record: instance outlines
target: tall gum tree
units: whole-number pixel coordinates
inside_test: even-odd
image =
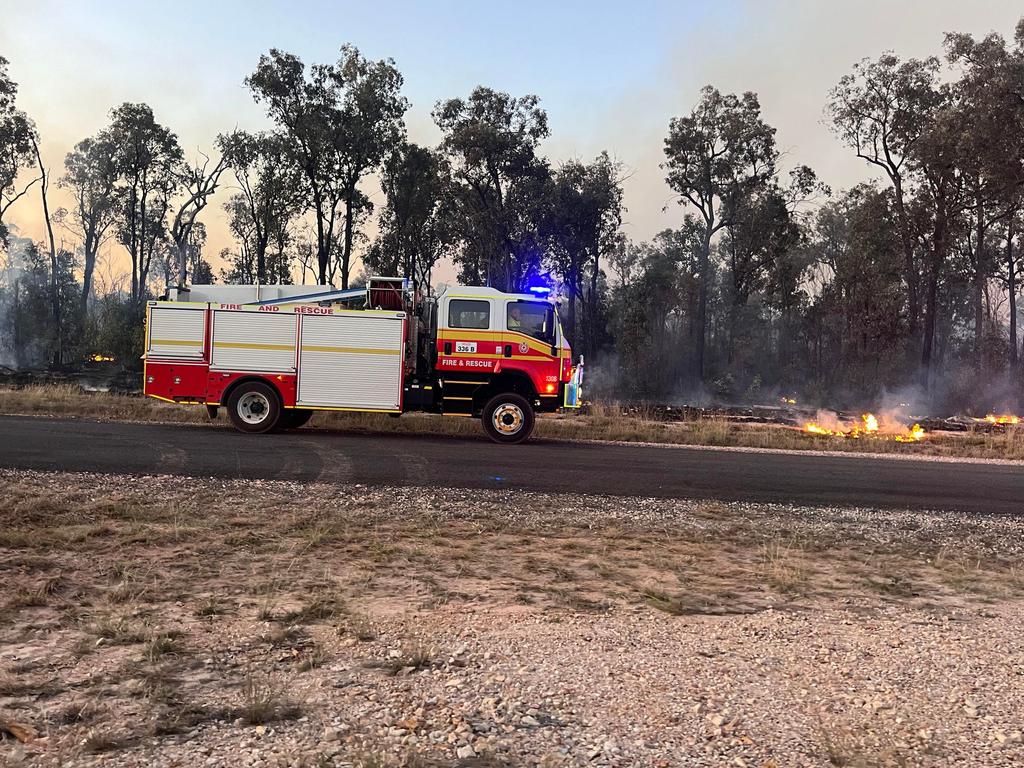
[[[255,134],[236,132],[230,135],[223,135],[217,140],[220,149],[233,171],[238,187],[240,200],[232,203],[229,212],[232,216],[245,216],[251,224],[252,248],[256,279],[261,283],[277,282],[268,275],[267,254],[273,239],[279,251],[283,251],[290,226],[303,207],[300,171],[296,165],[286,136],[279,132],[264,132]]]
[[[939,60],[935,57],[903,61],[892,52],[885,52],[875,60],[865,59],[854,66],[853,72],[843,77],[831,92],[825,109],[826,117],[837,136],[856,152],[857,157],[884,171],[894,190],[894,203],[903,255],[903,272],[907,295],[907,327],[911,339],[918,339],[922,312],[919,283],[919,267],[915,256],[916,242],[908,211],[908,163],[923,135],[928,131],[932,114],[941,102],[938,85]]]
[[[65,174],[59,184],[71,193],[73,205],[63,219],[64,223],[82,241],[83,273],[79,306],[80,314],[85,315],[92,290],[93,276],[100,247],[111,233],[116,221],[118,211],[116,191],[118,176],[114,160],[115,149],[105,133],[81,140],[65,158]]]
[[[27,115],[16,107],[17,85],[9,76],[7,70],[9,62],[0,55],[0,245],[6,244],[8,231],[4,223],[4,216],[11,207],[28,192],[32,185],[40,181],[38,175],[22,185],[17,182],[22,170],[31,169],[35,163],[33,144],[36,130]]]
[[[689,115],[672,119],[664,146],[666,181],[678,197],[678,202],[696,211],[700,226],[699,281],[693,373],[702,382],[706,373],[705,367],[709,286],[711,278],[711,259],[712,243],[718,233],[734,224],[740,201],[775,177],[778,157],[773,128],[763,121],[758,97],[750,91],[739,96],[731,94],[724,95],[711,85],[702,89],[700,101]]]
[[[575,159],[562,164],[555,172],[552,186],[551,217],[548,226],[551,260],[568,293],[567,331],[575,346],[582,352],[590,354],[597,350],[601,262],[619,246],[623,211],[622,168],[605,151],[589,164]],[[578,324],[577,307],[582,315],[582,322]]]
[[[992,232],[1002,226],[1008,251],[1003,254],[1008,266],[1007,288],[1010,305],[1011,369],[1017,364],[1016,303],[1016,277],[1013,262],[1014,219],[1021,207],[1024,182],[1024,51],[1010,49],[1002,36],[992,32],[979,40],[965,33],[950,33],[945,40],[948,61],[961,69],[961,77],[951,86],[962,128],[960,164],[969,201],[971,225],[966,242],[972,271],[971,296],[974,324],[974,365],[979,372],[985,368],[984,350],[986,320],[984,308],[985,291],[989,280],[996,273],[999,256]]]
[[[448,211],[446,196],[448,169],[443,159],[436,152],[412,143],[405,143],[397,149],[385,163],[380,183],[387,199],[379,220],[380,234],[365,257],[365,266],[376,274],[389,275],[401,274],[412,281],[414,288],[429,290],[432,271],[436,263],[448,250],[453,240],[451,215]]]
[[[167,234],[167,216],[180,185],[183,157],[177,138],[170,130],[156,122],[152,109],[146,104],[125,103],[111,111],[112,121],[105,134],[114,150],[114,161],[119,180],[117,191],[119,201],[118,238],[131,257],[131,298],[137,303],[144,299],[151,264],[154,256]]]
[[[174,264],[174,278],[179,286],[184,287],[187,281],[190,251],[193,241],[192,234],[198,223],[198,216],[207,206],[211,197],[217,190],[220,178],[228,165],[223,153],[216,163],[211,163],[209,156],[201,155],[201,159],[188,166],[179,165],[178,182],[183,196],[176,204],[176,210],[171,220],[169,235],[173,250]]]
[[[460,244],[454,257],[460,268],[460,278],[469,283],[487,285],[503,290],[519,290],[540,271],[542,252],[541,236],[551,175],[548,163],[537,154],[539,142],[549,135],[547,116],[535,95],[517,97],[479,85],[466,99],[457,98],[439,102],[432,115],[443,135],[441,149],[451,168],[451,184],[448,191],[452,201],[453,222]]]
[[[297,167],[302,171],[308,204],[315,217],[318,279],[324,284],[336,267],[341,274],[342,287],[347,287],[359,222],[364,219],[371,202],[359,188],[361,180],[381,165],[382,161],[405,136],[404,115],[409,103],[399,94],[403,80],[392,60],[367,61],[354,46],[342,46],[340,60],[334,65],[313,64],[308,70],[297,56],[275,49],[261,57],[256,69],[245,81],[257,102],[264,105],[269,116],[289,138]],[[337,227],[341,224],[340,264],[332,265],[338,245]]]

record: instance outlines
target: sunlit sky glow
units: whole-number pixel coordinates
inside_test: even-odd
[[[46,162],[55,167],[77,141],[105,127],[111,107],[126,101],[146,101],[159,121],[176,132],[187,155],[210,150],[217,132],[268,127],[266,119],[242,83],[261,55],[273,46],[298,54],[307,63],[333,61],[342,43],[352,42],[369,58],[393,57],[405,78],[404,93],[413,105],[406,119],[412,140],[433,145],[440,136],[429,115],[437,100],[466,94],[479,83],[519,95],[535,92],[548,112],[552,134],[542,151],[555,162],[575,157],[590,159],[605,148],[626,167],[626,233],[635,240],[648,238],[682,218],[659,168],[669,118],[690,110],[702,86],[711,83],[725,91],[753,90],[759,94],[766,119],[776,127],[787,162],[809,164],[836,190],[869,178],[869,171],[837,142],[821,121],[827,92],[855,61],[891,48],[906,57],[940,53],[943,33],[952,30],[983,34],[994,30],[1010,36],[1024,8],[1018,0],[925,0],[658,2],[369,2],[68,2],[0,0],[0,53],[10,61],[10,74],[20,86],[19,104],[38,124]],[[221,204],[229,189],[202,216],[211,234],[207,255],[220,268],[216,254],[231,242]],[[22,235],[42,237],[38,198],[21,200],[8,215]]]

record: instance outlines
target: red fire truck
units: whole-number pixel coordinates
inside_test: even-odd
[[[433,298],[414,294],[402,279],[373,277],[364,289],[337,291],[328,286],[193,286],[188,289],[169,289],[166,299],[147,303],[144,366],[144,394],[169,402],[205,405],[212,419],[223,406],[237,429],[253,434],[302,427],[316,410],[375,412],[399,415],[408,411],[427,411],[455,417],[480,418],[487,436],[499,443],[518,443],[530,438],[537,413],[579,407],[582,361],[575,366],[553,302],[539,295],[504,293],[491,288],[452,287]]]

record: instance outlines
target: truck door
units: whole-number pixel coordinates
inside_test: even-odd
[[[539,396],[543,398],[557,398],[560,368],[558,327],[553,305],[546,301],[506,300],[503,315],[504,328],[502,339],[503,368],[513,368],[525,371],[530,377]]]
[[[445,299],[439,309],[437,350],[438,354],[437,369],[444,373],[491,373],[502,354],[501,335],[496,323],[495,301],[489,298],[456,296]]]

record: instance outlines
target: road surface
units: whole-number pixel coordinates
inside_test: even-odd
[[[509,448],[478,439],[399,435],[361,435],[315,430],[256,436],[205,426],[132,424],[6,416],[0,418],[0,468],[276,479],[316,482],[479,488],[505,488],[543,491],[812,504],[948,510],[970,513],[1024,514],[1024,468],[1010,465],[942,462],[809,454],[730,451],[537,441]]]

